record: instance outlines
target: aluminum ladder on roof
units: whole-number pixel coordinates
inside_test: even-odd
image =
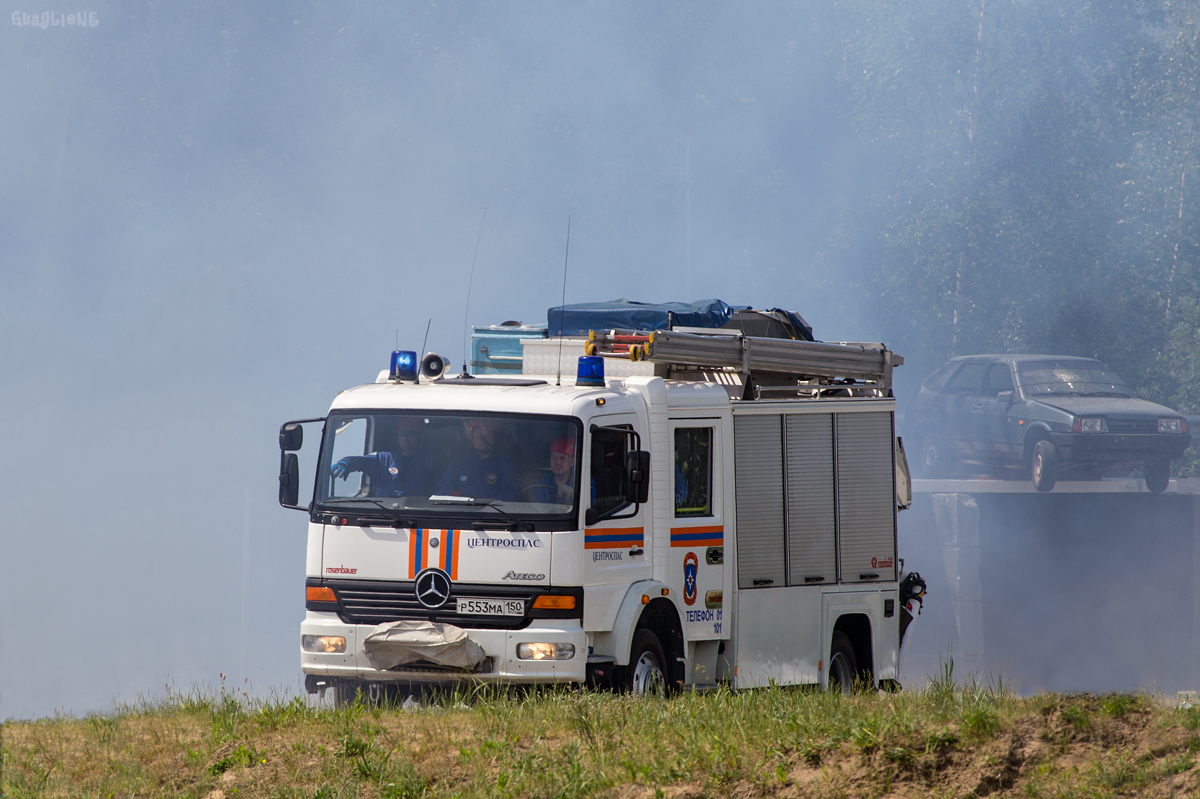
[[[903,365],[903,358],[880,343],[835,343],[746,336],[738,331],[700,332],[674,330],[647,332],[610,330],[589,333],[588,353],[610,357],[624,357],[672,366],[735,371],[747,379],[757,376],[786,376],[793,387],[800,381],[815,381],[819,384],[862,384],[886,390],[891,388],[892,368]]]

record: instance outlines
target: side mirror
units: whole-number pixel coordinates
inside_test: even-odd
[[[1013,400],[1014,391],[1010,390],[1005,391],[1001,391],[997,393],[996,398],[998,401],[1011,404]]]
[[[281,426],[279,437],[279,444],[281,451],[288,452],[294,452],[302,449],[303,439],[303,428],[300,423],[290,422]]]
[[[626,454],[626,501],[630,503],[644,504],[648,501],[649,493],[650,463],[650,453],[642,450],[635,450]]]
[[[585,526],[592,526],[599,522],[599,515],[594,507],[588,507],[585,512]]]
[[[293,453],[283,454],[279,479],[279,502],[282,506],[292,508],[297,507],[299,494],[299,484],[300,480],[298,456]],[[281,432],[281,442],[283,434]]]

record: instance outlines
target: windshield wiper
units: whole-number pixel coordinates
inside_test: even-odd
[[[416,525],[412,520],[402,516],[398,511],[385,505],[377,500],[369,499],[368,501],[394,516],[401,527],[413,527]]]
[[[520,520],[510,514],[502,509],[497,502],[481,503],[481,504],[496,511],[503,516],[508,519],[515,525],[522,527],[528,532],[534,532],[534,525],[529,522]]]
[[[492,509],[507,519],[514,525],[532,533],[535,529],[533,523],[516,518],[501,508],[498,501],[479,501],[470,497],[454,498],[453,500],[446,498],[434,501],[430,504],[443,505],[477,507],[486,507]]]
[[[376,506],[395,518],[400,526],[409,527],[414,527],[414,521],[403,516],[396,510],[387,506],[377,500],[364,497],[356,497],[354,498],[333,498],[327,499],[322,502],[323,505],[356,503],[357,504],[368,503]]]

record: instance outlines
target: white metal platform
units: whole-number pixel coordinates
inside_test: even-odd
[[[961,479],[913,479],[912,484],[913,493],[933,494],[948,493],[977,494],[1038,494],[1029,479],[998,480],[991,478],[965,478]],[[1139,478],[1106,478],[1101,480],[1079,481],[1058,481],[1049,494],[1114,493],[1152,493],[1147,490],[1144,480]],[[1164,494],[1200,495],[1200,478],[1183,478],[1171,480]]]
[[[901,550],[909,568],[922,571],[929,583],[928,608],[912,629],[902,681],[916,688],[939,669],[941,660],[952,653],[958,674],[1005,680],[1022,691],[1194,690],[1200,687],[1200,478],[1173,479],[1163,494],[1148,492],[1142,479],[1130,478],[1058,482],[1052,492],[1036,493],[1030,481],[988,478],[913,480],[914,506],[900,515]]]

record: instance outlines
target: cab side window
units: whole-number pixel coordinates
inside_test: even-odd
[[[700,517],[712,515],[711,491],[712,485],[712,447],[713,427],[688,428],[675,429],[674,439],[675,457],[674,491],[675,517]]]
[[[629,436],[616,430],[597,430],[592,434],[591,451],[591,473],[593,488],[593,506],[601,518],[627,507],[625,479],[625,463],[628,450]]]

